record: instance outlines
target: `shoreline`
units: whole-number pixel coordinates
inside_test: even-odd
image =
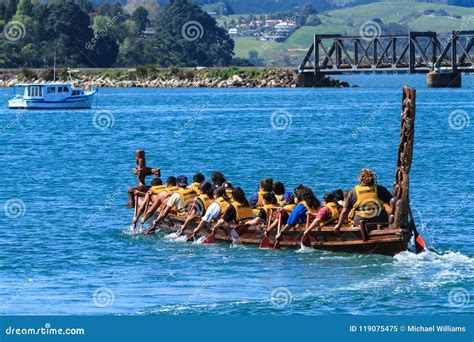
[[[127,88],[250,88],[297,88],[297,80],[293,68],[258,68],[242,67],[214,68],[165,68],[159,69],[152,66],[129,69],[71,69],[72,81],[78,84],[90,84],[96,87]],[[0,73],[0,87],[8,88],[20,83],[29,82],[36,83],[51,82],[54,78],[54,69],[2,69]],[[350,87],[349,83],[325,76],[318,87],[326,87],[337,88]],[[56,81],[66,81],[68,77],[67,69],[56,70]]]

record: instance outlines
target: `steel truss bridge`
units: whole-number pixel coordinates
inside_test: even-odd
[[[330,34],[314,35],[314,40],[307,52],[297,71],[300,74],[312,73],[317,74],[333,74],[363,72],[385,72],[398,71],[412,73],[427,73],[433,71],[443,71],[457,73],[474,73],[474,31],[454,31],[450,34],[440,34],[433,32],[411,32],[407,35],[383,35],[372,38],[360,36],[346,36]]]

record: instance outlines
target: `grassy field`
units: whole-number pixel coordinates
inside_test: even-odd
[[[248,57],[249,50],[256,50],[267,65],[278,65],[283,62],[289,62],[295,66],[304,54],[303,49],[307,49],[311,43],[313,35],[318,33],[353,34],[358,34],[360,26],[365,22],[378,18],[382,20],[384,24],[395,23],[406,25],[413,31],[426,31],[449,32],[460,29],[467,30],[474,30],[474,8],[469,8],[446,5],[413,2],[409,1],[397,2],[389,2],[376,3],[354,7],[334,10],[319,14],[322,25],[318,26],[304,26],[297,30],[284,43],[274,43],[264,42],[251,38],[235,38],[236,45],[235,52],[237,57]],[[424,14],[425,10],[444,10],[449,16],[437,16]],[[219,21],[229,20],[239,16],[222,17]],[[461,16],[461,18],[455,18],[451,16]]]

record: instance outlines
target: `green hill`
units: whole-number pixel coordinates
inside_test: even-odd
[[[288,63],[296,66],[311,43],[315,33],[358,34],[360,27],[364,22],[379,19],[386,25],[397,24],[413,31],[426,31],[449,32],[460,29],[469,30],[474,30],[474,8],[468,8],[456,6],[405,1],[403,2],[382,2],[328,11],[318,15],[322,23],[318,26],[304,26],[296,30],[284,43],[272,43],[264,42],[251,38],[236,38],[235,52],[237,57],[248,57],[249,50],[256,50],[267,65],[283,65],[280,63]]]

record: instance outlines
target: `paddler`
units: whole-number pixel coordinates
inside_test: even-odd
[[[192,234],[188,239],[188,241],[193,240],[196,235],[202,228],[210,223],[214,220],[217,220],[220,215],[225,212],[229,204],[229,199],[227,196],[225,187],[218,187],[214,192],[214,200],[209,206],[197,227],[194,230]]]
[[[197,174],[193,175],[193,181],[190,185],[189,187],[195,191],[196,193],[200,194],[199,186],[205,181],[205,176],[201,173],[195,173]]]
[[[204,215],[208,208],[214,200],[214,190],[212,185],[208,182],[204,182],[204,183],[200,185],[199,189],[200,193],[194,200],[193,206],[187,216],[186,220],[177,233],[179,237],[185,230],[193,220]]]
[[[280,239],[281,234],[290,229],[301,223],[305,223],[306,221],[307,212],[313,213],[317,213],[321,206],[319,201],[316,197],[313,192],[310,188],[305,187],[305,188],[301,190],[298,196],[299,202],[292,211],[284,227],[279,231],[275,237],[276,241]]]
[[[331,223],[337,222],[342,208],[337,203],[337,199],[333,193],[326,193],[323,198],[324,205],[319,210],[316,215],[316,218],[306,230],[305,229],[304,235],[308,234],[312,230],[317,227],[319,231],[319,229]]]
[[[245,222],[249,225],[257,226],[262,224],[266,224],[272,220],[272,213],[274,213],[281,207],[278,203],[277,199],[273,193],[264,193],[263,196],[263,206],[259,210],[259,212],[254,219]]]
[[[215,234],[221,226],[230,224],[231,222],[240,223],[248,220],[252,218],[253,214],[252,210],[243,190],[239,187],[237,187],[232,190],[232,201],[230,201],[230,205],[228,205],[222,216],[217,222],[214,226],[212,230],[212,234]]]
[[[136,154],[136,161],[137,167],[133,168],[132,171],[137,178],[138,184],[137,186],[128,188],[128,193],[129,201],[126,208],[135,208],[135,191],[145,192],[149,189],[145,182],[146,176],[154,174],[159,178],[161,173],[159,168],[153,168],[147,167],[145,157],[145,152],[141,150],[137,150],[135,156]]]
[[[221,172],[217,171],[214,171],[211,175],[211,181],[213,184],[215,189],[216,189],[222,186],[226,181],[225,177],[224,176]]]
[[[146,212],[149,206],[157,200],[157,196],[164,191],[176,188],[176,178],[171,176],[166,180],[166,185],[162,185],[161,179],[156,178],[152,180],[152,185],[147,192],[140,206],[135,213],[134,218],[133,216],[131,228],[133,231],[136,227],[136,224],[141,215]],[[158,180],[154,183],[155,179]]]
[[[338,223],[335,227],[335,231],[338,232],[343,224],[348,218],[353,220],[354,225],[358,225],[362,221],[370,223],[388,223],[388,214],[387,212],[392,195],[388,189],[383,186],[377,184],[376,174],[370,169],[364,168],[359,173],[359,177],[358,178],[359,184],[349,191],[345,200],[345,204],[340,216]]]
[[[144,213],[141,220],[142,227],[148,219],[153,215],[168,198],[172,195],[174,191],[178,189],[177,184],[177,178],[173,176],[169,176],[167,180],[165,186],[162,186],[150,188],[149,194],[150,195],[148,203],[144,200],[143,207],[144,208],[140,208]]]
[[[186,205],[189,205],[194,198],[198,196],[198,193],[193,190],[192,188],[188,188],[188,179],[185,175],[181,175],[177,177],[177,181],[178,189],[174,191],[167,200],[166,206],[163,208],[157,218],[152,224],[146,234],[155,234],[156,229],[163,219],[167,218],[170,212],[174,209],[175,215],[182,216],[186,215]]]
[[[273,193],[273,179],[271,178],[265,178],[260,181],[260,182],[258,191],[251,195],[249,199],[250,205],[251,203],[252,208],[258,208],[262,206],[263,206],[263,194],[268,193]]]
[[[277,202],[280,206],[284,206],[288,204],[292,204],[294,201],[293,195],[291,192],[287,192],[283,183],[279,181],[273,183],[273,192],[274,193],[277,200]]]

